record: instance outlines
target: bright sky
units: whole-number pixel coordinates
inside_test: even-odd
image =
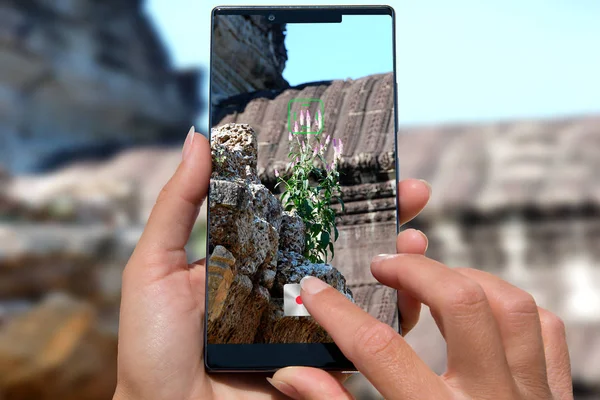
[[[418,0],[393,0],[388,3],[395,8],[397,16],[397,67],[399,87],[399,119],[401,124],[424,124],[463,121],[473,121],[556,116],[600,112],[600,0]],[[214,6],[224,4],[208,0],[147,0],[146,7],[170,50],[174,64],[179,67],[199,66],[207,68],[209,59],[210,11]],[[326,2],[295,0],[294,4],[378,4],[378,1],[330,0]],[[358,67],[369,61],[369,55],[357,55],[353,58]],[[236,4],[245,5],[256,3],[250,0],[237,0]],[[199,126],[208,126],[205,117]],[[204,90],[208,93],[208,75]]]
[[[306,82],[349,78],[356,79],[371,74],[389,72],[393,70],[392,18],[387,15],[348,15],[343,17],[342,23],[294,24],[288,24],[285,41],[288,57],[283,74],[284,78],[293,86]]]

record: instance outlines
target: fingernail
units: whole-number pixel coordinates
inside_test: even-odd
[[[188,155],[191,150],[193,142],[195,135],[195,128],[196,127],[192,126],[189,131],[185,140],[182,153],[182,159],[186,159]]]
[[[379,254],[372,259],[372,263],[375,263],[380,262],[387,259],[393,258],[397,256],[396,254]]]
[[[310,294],[315,294],[331,286],[315,277],[311,276],[306,276],[300,281],[301,289]]]
[[[429,242],[428,243],[428,238],[422,231],[418,230],[415,229],[415,231],[419,233],[422,237],[426,244],[425,248],[425,252],[427,251]]]
[[[430,183],[428,181],[421,179],[419,180],[422,182],[428,187],[429,192],[430,196],[432,192],[432,187]]]
[[[275,380],[271,379],[273,378],[267,377],[267,381],[278,390],[287,396],[288,396],[294,399],[299,399],[300,394],[298,392],[294,387],[282,381]]]

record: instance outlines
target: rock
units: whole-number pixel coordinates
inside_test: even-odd
[[[231,344],[253,343],[261,320],[262,314],[268,306],[270,300],[270,296],[267,289],[257,284],[254,286],[247,276],[239,274],[235,278],[228,292],[223,308],[222,314],[218,316],[209,316],[208,342],[212,344],[225,343]]]
[[[272,289],[275,279],[276,275],[276,271],[272,270],[264,270],[261,275],[259,283],[263,286],[268,289]]]
[[[48,297],[38,306],[27,312],[12,319],[0,329],[0,392],[8,399],[90,399],[99,400],[111,397],[116,383],[116,336],[100,332],[96,326],[94,313],[91,305],[64,295],[55,294]]]
[[[279,248],[300,254],[304,254],[305,244],[305,226],[300,216],[295,212],[284,211],[282,216],[280,234],[280,239]]]
[[[252,204],[254,212],[263,219],[273,226],[278,232],[281,227],[283,215],[282,216],[283,210],[281,204],[277,198],[262,184],[250,184],[249,188],[252,195]]]
[[[326,342],[334,342],[328,334],[313,318],[299,317],[288,317],[283,315],[283,298],[271,299],[268,308],[263,315],[255,342],[260,343],[303,343]]]
[[[258,146],[254,130],[248,124],[226,124],[217,128],[211,129],[211,142],[213,165],[213,176],[222,178],[236,179],[243,178],[260,183],[256,170],[257,160],[257,152]]]
[[[222,246],[217,246],[210,257],[208,263],[208,303],[210,307],[209,313],[210,320],[221,317],[222,310],[230,288],[233,281],[233,269],[236,260],[228,250]]]
[[[304,276],[314,276],[326,282],[352,300],[352,294],[350,290],[346,285],[346,281],[343,275],[335,268],[329,264],[322,263],[312,263],[307,260],[300,254],[293,252],[285,252],[280,250],[278,254],[278,260],[277,273],[273,287],[271,291],[274,297],[283,297],[283,285],[291,283],[299,283]]]
[[[236,260],[235,269],[241,273],[252,276],[261,269],[268,268],[275,268],[275,260],[278,243],[278,234],[272,225],[259,218],[254,218],[250,211],[224,207],[220,205],[211,208],[211,223],[210,230],[211,246],[221,245],[231,252]]]

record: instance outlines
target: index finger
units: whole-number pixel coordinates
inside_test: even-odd
[[[307,276],[301,280],[303,303],[314,318],[331,336],[345,356],[369,379],[385,398],[396,399],[434,398],[439,399],[448,398],[448,389],[434,372],[418,356],[406,342],[391,326],[379,321],[348,300],[345,296],[318,278]],[[415,392],[415,387],[421,388]],[[428,392],[423,394],[422,389]]]

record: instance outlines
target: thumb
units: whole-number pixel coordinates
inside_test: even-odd
[[[184,145],[182,160],[175,173],[160,193],[142,235],[126,269],[127,275],[131,274],[137,276],[151,276],[153,280],[166,276],[173,272],[188,269],[188,263],[184,249],[196,220],[200,207],[206,196],[208,191],[212,162],[209,142],[205,137],[195,132],[192,126]]]
[[[343,382],[349,375],[338,373],[334,375],[320,369],[307,367],[288,367],[279,370],[274,374],[272,378],[267,378],[270,384],[287,396],[295,400],[319,400],[323,399],[340,400],[349,400],[355,398],[343,387]]]

